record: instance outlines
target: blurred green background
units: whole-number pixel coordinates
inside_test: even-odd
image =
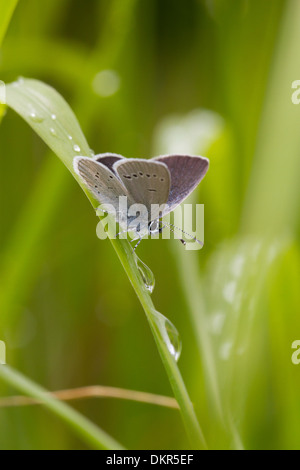
[[[199,252],[186,252],[177,240],[144,241],[138,249],[139,256],[151,267],[157,283],[153,294],[154,305],[175,324],[181,335],[183,348],[179,366],[211,448],[227,448],[232,444],[216,428],[214,406],[207,382],[211,369],[206,357],[205,337],[210,340],[223,406],[246,449],[300,448],[300,387],[300,366],[291,364],[292,342],[300,338],[300,304],[299,203],[300,109],[291,102],[292,82],[300,78],[300,62],[297,46],[300,40],[300,9],[298,1],[236,0],[88,0],[20,0],[0,51],[0,79],[8,83],[21,76],[40,79],[56,88],[72,106],[92,149],[97,153],[111,152],[130,157],[146,157],[173,152],[201,154],[210,157],[210,170],[195,193],[194,202],[205,203],[205,247]],[[109,241],[99,241],[96,236],[97,217],[75,180],[44,144],[15,113],[8,111],[0,125],[0,310],[13,319],[0,332],[0,339],[6,342],[8,363],[51,391],[98,384],[171,395],[171,389],[141,307]],[[189,446],[179,413],[162,407],[110,399],[93,399],[71,404],[130,449],[183,449]],[[85,449],[65,424],[40,407],[0,409],[0,449]],[[13,395],[15,391],[0,383],[0,396]]]

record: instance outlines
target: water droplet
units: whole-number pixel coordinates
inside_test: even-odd
[[[71,142],[73,139],[74,138],[70,135],[69,134],[68,138]]]
[[[51,117],[52,120],[56,120],[57,118],[58,117],[54,114],[52,114]]]
[[[109,97],[115,94],[119,90],[121,82],[120,78],[116,71],[112,70],[103,70],[97,74],[94,78],[92,84],[93,89],[96,94],[102,97]]]
[[[145,286],[147,290],[151,293],[153,292],[155,284],[155,279],[153,274],[149,267],[135,254],[135,261],[139,271],[141,275]]]
[[[80,152],[81,150],[79,146],[78,145],[74,145],[73,148],[75,152]]]
[[[31,112],[29,115],[29,116],[33,122],[40,123],[44,121],[44,118],[38,115],[34,112]]]
[[[54,128],[50,128],[50,132],[52,136],[57,136],[56,130]]]
[[[181,353],[182,349],[182,345],[180,337],[178,331],[171,321],[159,312],[153,312],[153,317],[157,327],[171,355],[172,355],[176,362],[179,360]]]
[[[20,77],[16,80],[18,81],[13,82],[12,85],[14,87],[18,87],[24,83],[24,79],[21,77]]]

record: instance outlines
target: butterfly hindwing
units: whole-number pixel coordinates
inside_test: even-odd
[[[172,211],[188,197],[198,185],[205,175],[209,166],[209,161],[205,157],[182,155],[168,155],[156,157],[153,161],[164,163],[167,167],[171,176],[171,186],[167,203],[167,209],[164,213],[164,215]]]
[[[100,163],[101,163],[107,167],[110,171],[114,172],[113,167],[114,163],[121,160],[125,160],[126,159],[122,156],[118,154],[108,153],[103,153],[105,154],[100,154],[95,156],[95,160]]]

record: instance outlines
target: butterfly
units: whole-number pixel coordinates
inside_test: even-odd
[[[178,155],[170,155],[160,156],[150,159],[127,159],[120,155],[111,153],[104,153],[91,158],[80,156],[74,158],[73,163],[75,171],[96,200],[105,207],[113,207],[117,220],[124,232],[131,230],[135,231],[140,241],[145,234],[153,234],[162,231],[158,220],[172,211],[187,198],[198,185],[205,175],[209,166],[209,159],[200,156]],[[129,209],[139,205],[146,210],[139,211],[139,217]],[[126,209],[120,209],[120,199],[126,197],[128,204]]]

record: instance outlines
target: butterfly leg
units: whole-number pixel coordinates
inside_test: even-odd
[[[116,234],[116,238],[119,238],[120,235],[126,233],[128,233],[128,229],[121,231]]]
[[[138,241],[134,247],[133,250],[134,253],[135,251],[141,242],[142,241],[142,237],[138,231],[136,232],[138,236],[138,237],[133,239],[130,243],[135,242],[137,239]]]

